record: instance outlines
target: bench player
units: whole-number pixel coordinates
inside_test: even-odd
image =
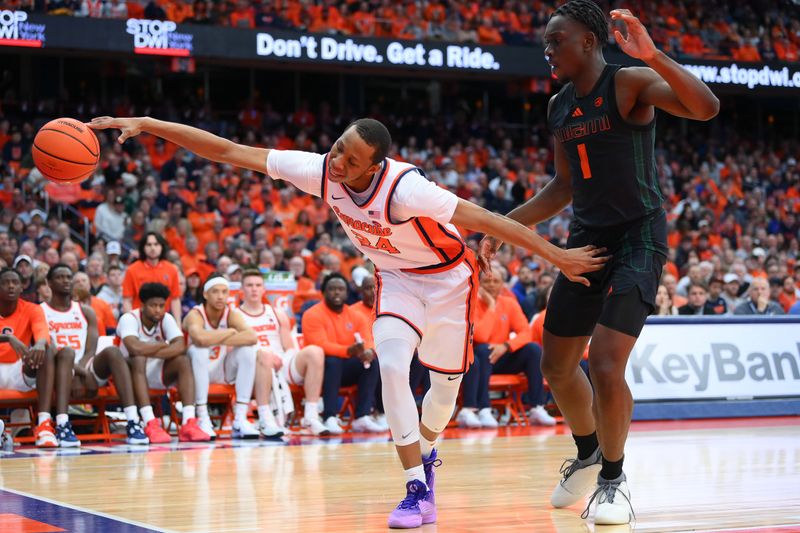
[[[257,439],[260,433],[247,419],[247,412],[253,391],[256,367],[256,335],[244,320],[241,312],[228,306],[230,287],[229,281],[219,274],[211,274],[203,287],[203,301],[192,309],[183,320],[183,328],[189,339],[188,355],[191,361],[195,382],[195,402],[200,428],[214,440],[216,435],[208,413],[207,404],[209,384],[235,384],[236,392],[232,438],[237,439]]]
[[[243,272],[242,285],[243,301],[239,308],[248,324],[255,332],[258,338],[258,359],[255,383],[261,434],[268,437],[275,436],[286,431],[279,427],[270,408],[269,401],[273,385],[273,367],[287,383],[303,386],[305,394],[304,414],[301,420],[301,426],[308,429],[315,435],[327,435],[329,432],[320,419],[318,407],[321,392],[324,369],[324,353],[319,346],[305,346],[301,351],[292,336],[289,318],[284,311],[262,302],[265,290],[263,276],[259,270],[247,270]]]
[[[127,419],[126,440],[128,444],[141,445],[150,443],[141,425],[134,398],[130,369],[118,347],[110,346],[97,353],[98,333],[96,314],[92,308],[72,300],[74,274],[69,266],[59,262],[48,271],[47,278],[52,294],[50,302],[41,304],[50,332],[57,358],[59,353],[70,353],[75,364],[71,369],[60,368],[56,378],[56,433],[60,447],[79,447],[80,443],[69,422],[67,412],[70,395],[74,398],[94,397],[99,387],[107,385],[112,376]]]
[[[144,426],[144,431],[152,444],[171,443],[171,436],[161,427],[161,421],[155,417],[150,401],[149,389],[165,389],[176,382],[183,405],[181,426],[178,435],[180,442],[201,442],[210,440],[210,436],[201,430],[196,419],[194,380],[190,361],[186,355],[186,346],[183,333],[173,315],[165,310],[171,294],[167,286],[160,283],[143,283],[138,294],[141,307],[121,315],[117,328],[117,335],[121,342],[121,353],[131,361],[134,392]]]

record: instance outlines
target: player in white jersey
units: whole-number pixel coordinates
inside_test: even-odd
[[[155,417],[150,401],[149,389],[164,389],[176,383],[183,405],[181,426],[178,433],[179,442],[196,442],[209,441],[211,437],[200,429],[195,413],[195,389],[191,363],[186,354],[186,346],[183,333],[173,315],[166,312],[166,303],[170,297],[170,288],[160,283],[145,283],[140,287],[138,295],[141,307],[121,315],[117,328],[117,335],[121,342],[121,353],[131,361],[134,392],[144,425],[144,431],[152,444],[170,443],[171,438],[161,425],[161,421]]]
[[[114,384],[123,406],[127,421],[127,444],[148,444],[149,440],[143,431],[135,404],[130,370],[118,347],[110,346],[97,353],[98,333],[96,316],[91,307],[72,301],[73,273],[69,266],[61,263],[55,265],[48,271],[47,278],[52,294],[50,303],[41,303],[50,332],[56,354],[63,351],[71,353],[74,359],[73,369],[61,368],[56,376],[56,434],[60,447],[76,447],[81,445],[68,420],[67,410],[70,394],[74,398],[93,397],[97,392],[98,387],[107,385],[110,377],[114,376]]]
[[[214,439],[216,435],[207,410],[209,383],[235,383],[236,397],[232,437],[236,439],[257,439],[260,433],[247,419],[247,412],[253,391],[255,377],[257,337],[238,310],[228,308],[229,282],[219,274],[211,274],[203,287],[203,302],[193,308],[184,319],[183,326],[189,337],[188,355],[191,361],[195,380],[195,402],[200,428]]]
[[[300,350],[292,335],[290,321],[285,312],[262,302],[265,290],[263,276],[259,270],[246,270],[243,275],[242,282],[243,301],[239,308],[248,324],[256,333],[258,340],[258,358],[255,383],[261,433],[266,436],[275,436],[280,431],[269,404],[273,383],[273,368],[290,384],[303,386],[305,394],[304,416],[301,421],[302,426],[311,430],[314,435],[328,435],[329,431],[322,422],[319,415],[318,404],[321,393],[324,370],[324,352],[319,346],[309,345]]]
[[[559,267],[570,280],[589,285],[581,273],[599,270],[606,260],[595,246],[563,251],[518,223],[488,211],[430,183],[418,168],[387,158],[392,138],[383,124],[371,119],[360,119],[351,124],[325,154],[257,148],[237,144],[199,129],[149,118],[123,118],[97,117],[89,125],[95,129],[121,128],[120,142],[144,131],[178,144],[201,157],[266,173],[272,178],[285,180],[311,195],[323,198],[332,208],[353,243],[378,267],[377,317],[373,329],[380,365],[384,405],[391,432],[407,477],[406,496],[389,517],[390,527],[411,528],[436,521],[433,467],[439,463],[434,445],[452,415],[461,379],[472,359],[471,318],[477,286],[475,261],[454,226],[485,233],[530,250]],[[419,347],[420,361],[431,369],[431,386],[423,402],[421,424],[409,383],[409,369],[415,349]]]

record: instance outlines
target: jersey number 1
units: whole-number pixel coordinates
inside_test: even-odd
[[[592,177],[589,162],[588,156],[585,144],[582,143],[577,145],[577,148],[579,156],[583,178],[585,179],[589,179]]]

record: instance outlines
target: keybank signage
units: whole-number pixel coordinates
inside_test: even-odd
[[[304,59],[314,61],[348,63],[355,64],[437,68],[468,71],[496,71],[501,69],[501,64],[493,53],[479,46],[452,45],[403,41],[370,40],[306,34],[291,38],[279,37],[267,32],[261,32],[257,34],[256,51],[258,56],[282,59]]]
[[[36,48],[40,48],[44,46],[46,25],[28,22],[28,13],[22,11],[0,10],[0,46],[16,46]]]
[[[647,324],[633,350],[625,373],[635,400],[642,400],[721,398],[747,398],[800,396],[800,322],[734,324],[704,323],[694,324]]]
[[[186,57],[192,55],[193,43],[193,35],[189,33],[178,33],[176,22],[141,19],[128,19],[126,23],[126,31],[133,36],[134,52],[138,54]]]

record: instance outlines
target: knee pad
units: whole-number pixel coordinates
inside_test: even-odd
[[[441,433],[446,427],[453,415],[460,385],[464,374],[443,374],[435,372],[430,372],[431,386],[423,401],[422,412],[422,423],[433,432]]]
[[[390,316],[379,316],[373,324],[373,335],[376,346],[380,345],[384,341],[392,339],[397,339],[407,341],[415,350],[421,339],[414,329],[401,319]]]

